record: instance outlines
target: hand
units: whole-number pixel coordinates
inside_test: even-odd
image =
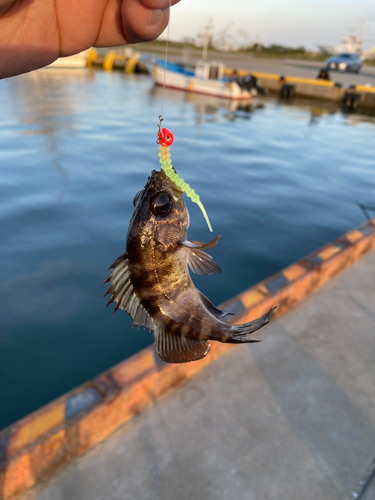
[[[72,55],[93,46],[100,47],[114,46],[153,40],[159,36],[167,26],[169,18],[169,0],[0,0],[0,78],[12,76],[46,66],[59,57]],[[171,0],[172,6],[180,0]]]

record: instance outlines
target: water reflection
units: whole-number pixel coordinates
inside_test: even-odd
[[[237,117],[239,112],[247,113],[251,113],[253,108],[251,100],[240,101],[225,99],[213,96],[176,90],[154,86],[151,91],[151,95],[155,98],[161,101],[165,100],[180,108],[182,110],[187,107],[192,107],[195,115],[195,125],[201,125],[207,123],[217,123],[222,116],[231,121]]]
[[[368,123],[374,125],[375,125],[375,111],[368,109],[369,110],[363,109],[362,108],[360,113],[356,112],[353,110],[348,110],[344,109],[343,108],[342,113],[347,118],[351,125],[359,125],[364,123]]]
[[[166,101],[179,108],[181,113],[189,107],[193,108],[195,116],[195,124],[200,125],[207,123],[216,123],[222,118],[229,121],[233,121],[237,119],[250,119],[252,113],[256,110],[262,110],[268,105],[274,105],[275,103],[283,109],[289,109],[292,111],[299,110],[309,114],[309,124],[313,126],[318,125],[322,118],[331,115],[340,114],[346,117],[349,121],[351,125],[357,125],[363,123],[375,124],[375,111],[362,109],[360,113],[348,110],[342,107],[340,102],[322,101],[306,98],[296,97],[286,100],[281,100],[268,96],[257,96],[253,100],[243,101],[235,101],[207,95],[185,92],[166,88],[166,90],[159,86],[153,86],[150,91],[150,95],[161,103]]]
[[[22,135],[34,134],[43,136],[58,135],[62,129],[68,129],[73,127],[77,110],[77,82],[85,85],[91,81],[95,81],[95,73],[77,69],[73,70],[53,69],[42,69],[33,72],[25,77],[19,77],[14,79],[8,89],[13,111],[18,117],[20,122],[27,125],[37,125],[37,128],[29,127],[18,132]]]
[[[288,100],[278,100],[278,105],[282,107],[293,109],[298,109],[309,113],[310,117],[309,124],[314,125],[319,123],[320,119],[328,115],[332,115],[339,114],[347,118],[351,125],[357,125],[363,123],[368,123],[375,124],[375,111],[370,109],[362,108],[360,112],[343,108],[340,102],[321,101],[312,99],[295,97]],[[272,102],[274,100],[268,98],[268,102]]]
[[[79,90],[79,86],[86,88],[88,84],[95,84],[95,73],[86,68],[78,69],[46,69],[36,70],[27,75],[13,79],[8,88],[9,96],[13,112],[18,118],[19,123],[25,125],[17,130],[17,134],[21,136],[40,136],[41,140],[40,153],[47,153],[51,160],[51,164],[66,181],[70,177],[62,165],[62,160],[66,153],[65,146],[62,136],[77,127],[77,117],[79,113],[79,98],[83,96]]]
[[[34,323],[41,324],[55,324],[75,315],[82,309],[82,303],[85,297],[82,287],[77,286],[78,279],[72,279],[76,276],[84,274],[88,266],[83,262],[72,259],[64,258],[57,260],[40,262],[38,269],[29,271],[12,277],[11,279],[0,282],[0,292],[2,296],[7,296],[6,304],[0,301],[0,313],[3,318],[7,318],[4,329],[21,325],[27,326]],[[22,314],[19,313],[22,308]]]

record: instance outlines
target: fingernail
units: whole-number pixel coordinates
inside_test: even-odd
[[[149,17],[146,27],[149,27],[154,25],[160,23],[162,19],[164,14],[164,10],[160,9],[156,9],[154,10],[150,10]]]

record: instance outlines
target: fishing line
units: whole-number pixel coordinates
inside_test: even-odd
[[[164,77],[163,81],[162,98],[161,111],[160,115],[162,116],[163,112],[165,93],[166,75],[167,66],[168,54],[169,39],[169,35],[171,16],[171,0],[169,0],[169,18],[167,28],[167,37],[165,54],[164,69]]]
[[[162,170],[172,182],[194,202],[198,205],[205,219],[210,231],[213,232],[212,227],[206,211],[202,203],[198,194],[178,175],[171,162],[170,147],[174,141],[174,137],[172,132],[166,128],[162,128],[163,115],[163,111],[165,95],[167,64],[168,56],[169,36],[171,5],[171,0],[169,0],[169,17],[167,29],[167,36],[165,56],[164,67],[164,73],[162,93],[162,98],[161,111],[159,117],[157,144],[159,144],[159,159]]]

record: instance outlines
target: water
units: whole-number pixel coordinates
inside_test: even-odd
[[[102,72],[46,70],[0,82],[0,263],[0,360],[1,428],[150,344],[152,340],[150,333],[130,329],[131,320],[121,310],[113,318],[101,298],[103,291],[99,288],[108,267],[123,251],[134,195],[144,184],[151,169],[157,168],[156,123],[161,107],[161,89],[153,90],[149,77]],[[194,277],[195,284],[217,305],[364,221],[364,217],[357,203],[375,206],[374,119],[342,114],[335,109],[318,103],[293,106],[268,99],[250,109],[238,109],[217,100],[167,90],[164,105],[165,125],[175,133],[175,143],[171,149],[173,164],[181,175],[200,194],[216,234],[223,234],[212,254],[224,271],[223,275]],[[198,207],[188,203],[191,219],[190,238],[206,242],[212,237]]]

